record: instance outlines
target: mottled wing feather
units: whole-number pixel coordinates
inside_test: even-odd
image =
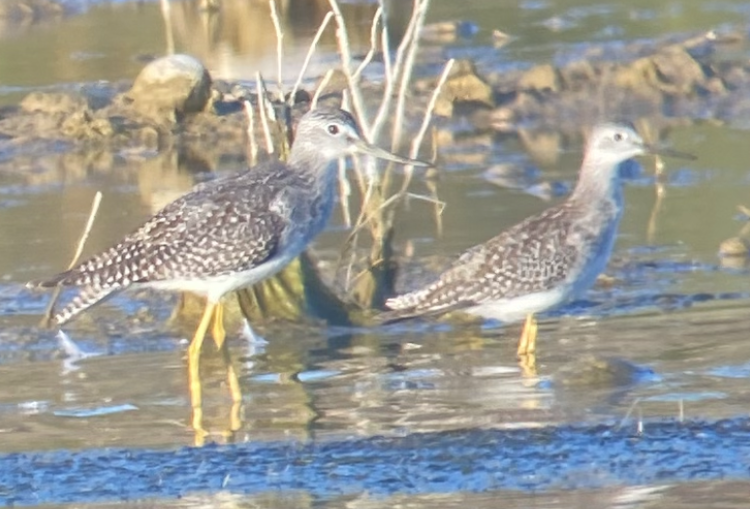
[[[56,324],[62,325],[90,307],[134,283],[211,278],[251,269],[269,260],[282,249],[290,234],[287,202],[305,194],[303,190],[312,185],[308,176],[302,175],[277,162],[268,162],[243,173],[198,185],[191,192],[169,204],[138,229],[115,246],[50,279],[29,283],[28,287],[76,286],[79,290],[70,303],[55,315]],[[295,204],[304,209],[306,205],[303,200],[295,200]]]
[[[549,290],[567,278],[575,260],[576,251],[568,239],[572,223],[566,220],[565,206],[561,205],[547,210],[520,223],[483,244],[470,249],[462,254],[435,282],[425,288],[388,300],[386,304],[391,309],[401,311],[402,316],[412,316],[468,307],[492,300],[508,299],[523,295]]]
[[[285,233],[285,220],[271,206],[279,193],[284,189],[285,179],[267,178],[269,173],[277,173],[283,178],[283,167],[270,163],[238,176],[204,184],[168,205],[137,230],[123,239],[119,244],[85,261],[73,269],[44,282],[43,286],[65,285],[106,287],[112,285],[127,286],[134,283],[219,276],[252,268],[261,264],[276,253]]]

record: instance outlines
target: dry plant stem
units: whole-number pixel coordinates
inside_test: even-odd
[[[657,181],[655,189],[655,201],[648,221],[647,230],[647,242],[652,245],[657,234],[658,224],[658,217],[662,207],[663,197],[665,193],[665,188],[663,182]]]
[[[319,85],[313,97],[311,105],[311,109],[316,109],[318,101],[320,95],[330,81],[335,71],[333,69],[329,69],[324,76]]]
[[[450,59],[446,64],[433,92],[427,107],[422,124],[412,144],[410,154],[410,158],[416,158],[419,152],[419,149],[430,125],[437,101],[455,62],[455,59]]]
[[[430,192],[431,199],[435,201],[434,216],[436,231],[436,238],[443,238],[443,227],[442,214],[445,208],[445,202],[440,202],[438,195],[438,187],[436,182],[432,180],[428,180],[426,185]]]
[[[339,159],[338,163],[339,179],[340,203],[341,203],[343,219],[347,227],[351,227],[351,215],[349,199],[351,192],[351,186],[346,174],[346,165],[344,159]],[[345,90],[343,94],[342,103],[342,109],[349,109],[349,96]],[[357,162],[355,157],[355,166]]]
[[[262,126],[266,143],[266,149],[268,154],[274,154],[274,146],[269,124],[267,112],[265,105],[266,99],[265,88],[260,72],[256,73],[258,107]]]
[[[353,160],[353,167],[354,171],[357,176],[360,188],[360,192],[364,192],[364,179],[362,169],[362,161],[365,160],[366,170],[374,172],[376,169],[374,166],[374,162],[373,158],[365,157],[366,158],[355,157]],[[351,107],[351,96],[348,90],[342,90],[342,108],[349,111]],[[376,174],[375,178],[377,178]]]
[[[350,66],[352,60],[347,31],[344,19],[339,6],[337,0],[328,0],[334,14],[337,24],[336,34],[341,58],[343,71],[346,77],[349,88],[352,94],[352,100],[355,112],[366,139],[372,141],[370,134],[370,125],[367,118],[364,106],[364,102],[361,91],[355,82],[353,76]]]
[[[427,107],[422,124],[417,134],[412,143],[410,153],[410,158],[415,159],[418,155],[420,147],[431,122],[434,111],[438,98],[455,62],[455,59],[450,59],[446,64],[434,90]],[[405,177],[402,184],[401,193],[405,192],[412,178],[414,169],[413,165],[407,165],[404,170],[405,172]]]
[[[438,213],[442,214],[445,207],[446,203],[431,197],[423,195],[411,193],[406,193],[404,194],[395,194],[391,196],[383,202],[380,205],[377,209],[369,214],[364,212],[360,215],[360,219],[348,237],[347,242],[351,242],[362,227],[373,219],[383,210],[400,198],[405,197],[417,200],[424,201],[435,204],[439,207]]]
[[[407,193],[404,195],[408,198],[427,202],[435,205],[439,207],[438,212],[440,215],[445,210],[446,203],[438,199],[428,196],[420,194],[411,193]]]
[[[378,37],[378,29],[379,23],[382,18],[383,8],[379,6],[374,15],[371,27],[371,37],[370,39],[371,45],[369,50],[365,57],[353,75],[354,84],[358,84],[359,80],[364,69],[372,60],[377,49]]]
[[[270,12],[276,35],[277,41],[277,76],[278,94],[279,100],[283,102],[284,98],[282,76],[282,65],[283,43],[284,34],[281,27],[275,0],[269,0]]]
[[[351,186],[346,176],[346,165],[343,159],[338,160],[339,183],[340,199],[342,209],[343,221],[348,228],[352,226],[351,217],[351,213],[349,200],[351,193]]]
[[[661,177],[664,171],[665,164],[664,164],[662,156],[656,155],[655,154],[654,159],[655,174],[657,177]]]
[[[291,150],[291,145],[293,141],[292,110],[290,106],[283,102],[281,106],[283,117],[278,119],[277,124],[281,140],[281,154],[284,161],[288,160]]]
[[[396,52],[396,58],[391,68],[391,72],[386,74],[386,83],[382,102],[375,120],[373,123],[371,131],[373,137],[371,141],[376,142],[385,123],[386,118],[390,113],[390,107],[393,95],[395,84],[401,73],[401,68],[404,55],[412,40],[416,29],[420,5],[422,0],[414,0],[414,5],[413,12],[403,38]],[[382,31],[383,47],[384,52],[390,49],[390,44],[387,32],[386,24],[384,22]]]
[[[93,200],[89,216],[83,232],[80,238],[74,255],[68,267],[68,270],[72,269],[78,262],[80,258],[87,240],[89,236],[102,199],[102,193],[98,190]],[[49,326],[52,316],[53,310],[59,297],[61,289],[58,285],[55,289],[43,316],[42,323],[45,326]]]
[[[262,75],[259,74],[259,80],[262,87],[263,95],[264,100],[263,100],[262,104],[265,108],[266,115],[268,119],[269,123],[274,122],[278,122],[278,120],[275,109],[272,102],[269,98],[270,95]]]
[[[298,89],[299,89],[305,73],[310,63],[312,56],[316,49],[320,39],[325,29],[333,16],[333,12],[329,11],[324,18],[317,31],[309,48],[297,79],[290,94],[288,103],[291,107],[294,103],[294,98]],[[333,73],[330,69],[326,75],[327,77],[329,73]]]
[[[428,4],[428,0],[414,0],[412,15],[404,37],[399,46],[393,60],[390,54],[390,46],[384,14],[386,10],[383,2],[373,18],[371,30],[371,50],[354,73],[350,74],[351,59],[348,50],[348,42],[344,40],[345,31],[336,0],[330,0],[339,26],[337,33],[341,58],[351,98],[354,104],[354,113],[358,116],[365,136],[373,143],[377,143],[387,119],[391,117],[393,96],[398,83],[403,94],[410,81],[414,64],[418,36]],[[361,192],[363,196],[361,210],[354,227],[343,248],[339,264],[351,253],[351,259],[346,268],[345,287],[349,287],[353,280],[356,284],[353,295],[355,300],[368,306],[373,305],[373,299],[381,298],[385,274],[378,270],[361,272],[352,280],[356,248],[361,230],[367,225],[373,244],[369,257],[370,269],[390,259],[389,248],[392,217],[386,217],[384,211],[395,202],[406,197],[430,201],[436,201],[429,197],[412,195],[402,192],[389,197],[384,196],[384,190],[388,189],[392,164],[384,173],[384,178],[380,181],[380,174],[375,172],[373,162],[369,159],[355,162],[355,167],[359,170],[359,163],[366,165],[358,174]],[[380,25],[381,45],[385,60],[385,84],[382,100],[374,122],[370,125],[361,113],[359,102],[363,93],[359,87],[362,73],[371,60],[377,45],[378,25]],[[363,277],[369,273],[373,277]]]
[[[407,93],[412,74],[417,51],[419,46],[419,34],[421,31],[429,4],[429,0],[421,0],[417,14],[415,27],[412,38],[403,68],[403,73],[401,77],[396,109],[394,117],[394,122],[392,136],[392,149],[396,149],[401,139],[404,111]]]
[[[621,429],[629,418],[632,413],[637,407],[641,403],[641,398],[635,398],[625,415],[621,420],[619,424],[616,428],[617,430]]]
[[[165,27],[166,47],[166,54],[170,55],[174,54],[174,40],[173,29],[171,19],[171,9],[170,0],[161,0],[160,3],[161,11],[164,22]]]
[[[438,132],[435,126],[433,125],[431,135],[431,148],[432,148],[430,160],[434,163],[437,159],[438,147]]]
[[[289,153],[289,141],[292,137],[291,128],[291,118],[290,109],[287,104],[283,101],[283,92],[280,100],[283,118],[279,118],[272,102],[268,99],[269,95],[268,91],[262,76],[258,73],[258,80],[262,89],[264,99],[261,106],[266,116],[266,122],[263,126],[267,144],[271,144],[272,150],[268,153],[272,153],[276,150],[273,144],[274,137],[271,131],[274,127],[279,140],[278,154],[284,161]]]
[[[344,287],[348,289],[353,281],[351,277],[353,266],[356,260],[356,249],[359,238],[359,233],[364,225],[369,225],[371,238],[375,242],[374,247],[377,250],[376,246],[379,241],[381,233],[379,232],[384,231],[382,210],[389,204],[397,198],[397,195],[391,196],[384,205],[382,202],[383,196],[381,191],[385,186],[377,185],[370,179],[366,185],[362,175],[359,175],[360,191],[363,195],[361,202],[360,212],[354,227],[344,243],[339,260],[339,267],[347,254],[351,253],[350,259],[348,264],[344,281]]]
[[[247,131],[249,143],[249,147],[250,155],[249,153],[250,166],[257,165],[258,145],[254,135],[255,127],[255,123],[253,105],[249,100],[246,99],[242,102],[248,119],[248,126]]]
[[[392,81],[392,65],[390,51],[390,43],[387,28],[387,18],[384,14],[384,20],[382,24],[381,35],[381,49],[383,57],[385,80],[387,82]],[[382,0],[381,1],[381,8],[382,6]]]

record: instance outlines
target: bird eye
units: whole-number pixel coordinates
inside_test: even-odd
[[[619,142],[623,140],[624,138],[623,134],[619,133],[615,133],[613,137],[614,141]]]
[[[334,124],[330,124],[327,128],[328,132],[332,135],[338,135],[339,133],[339,128],[338,126]]]

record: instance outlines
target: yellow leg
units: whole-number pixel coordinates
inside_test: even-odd
[[[517,354],[518,356],[529,355],[535,353],[537,332],[538,326],[533,314],[529,314],[526,319],[524,326],[518,345]]]
[[[220,301],[216,306],[213,317],[212,335],[218,351],[221,350],[225,342],[226,334],[223,323],[224,308],[222,303]]]
[[[241,427],[240,412],[240,404],[242,400],[242,394],[237,375],[233,367],[230,354],[225,340],[226,334],[223,322],[224,309],[221,302],[216,305],[213,317],[213,322],[212,335],[216,345],[222,356],[222,358],[227,369],[227,382],[229,387],[233,402],[230,419],[230,432],[236,431]]]
[[[205,435],[202,424],[202,391],[200,379],[200,356],[202,344],[212,316],[213,316],[216,303],[208,301],[200,322],[188,349],[188,360],[189,382],[192,409],[193,413],[192,422],[193,427],[196,432],[196,440],[199,440],[198,435]]]
[[[533,314],[528,314],[519,341],[517,351],[517,355],[519,358],[519,363],[523,376],[528,377],[536,376],[535,352],[536,346],[536,341],[538,326]]]
[[[519,365],[521,372],[523,378],[535,378],[537,375],[535,354],[531,353],[532,354],[523,355],[519,357]]]
[[[233,402],[238,403],[242,401],[242,395],[238,378],[232,364],[230,354],[225,344],[221,350],[222,357],[225,364],[227,366],[228,378],[227,378]]]

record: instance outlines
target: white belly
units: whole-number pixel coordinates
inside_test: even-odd
[[[147,283],[142,286],[158,290],[179,292],[184,291],[195,293],[203,296],[213,302],[217,302],[226,294],[236,290],[256,284],[274,275],[283,269],[298,253],[294,252],[287,255],[274,258],[258,266],[246,271],[232,274],[203,279],[187,279],[160,281]]]
[[[562,303],[567,296],[567,289],[563,286],[547,292],[540,292],[519,297],[512,299],[506,299],[483,303],[467,309],[465,312],[485,318],[498,320],[505,323],[517,322],[525,319],[527,315],[541,312],[554,307]]]

